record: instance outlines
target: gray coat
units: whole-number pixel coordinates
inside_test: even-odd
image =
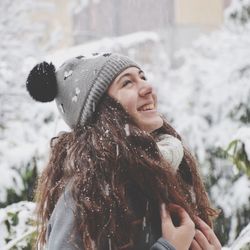
[[[81,241],[80,236],[76,235],[72,241],[72,233],[74,229],[75,216],[73,210],[74,212],[74,203],[70,191],[67,190],[62,194],[57,203],[50,218],[47,228],[46,243],[47,241],[46,248],[48,250],[72,250],[83,249]],[[144,236],[141,237],[141,239],[138,239],[138,245],[135,250],[143,249],[144,250],[175,250],[175,248],[166,240],[161,237],[157,237],[152,233],[149,237],[147,245],[143,242],[145,242]],[[143,229],[146,232],[153,231],[147,227]]]

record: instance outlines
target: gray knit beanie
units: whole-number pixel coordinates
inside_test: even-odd
[[[95,53],[92,57],[79,56],[68,60],[61,65],[57,71],[53,64],[44,62],[36,65],[30,72],[26,82],[26,86],[28,91],[33,98],[38,101],[45,102],[56,100],[57,106],[65,122],[72,128],[76,127],[76,125],[84,125],[87,119],[94,113],[95,109],[98,104],[100,99],[113,81],[120,73],[129,67],[135,67],[140,68],[137,64],[127,57],[116,53],[112,53],[99,54]]]

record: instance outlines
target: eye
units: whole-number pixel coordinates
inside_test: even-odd
[[[145,82],[147,79],[145,76],[141,76],[141,80],[142,78]]]
[[[132,81],[128,80],[127,80],[122,83],[122,87],[124,87],[128,86],[132,84]]]

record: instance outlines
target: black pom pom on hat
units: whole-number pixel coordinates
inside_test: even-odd
[[[43,62],[38,64],[30,71],[26,83],[26,87],[29,93],[33,99],[34,99],[41,102],[49,102],[54,100],[57,94],[57,84],[55,70],[55,66],[51,63]]]

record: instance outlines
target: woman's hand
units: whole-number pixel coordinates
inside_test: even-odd
[[[161,213],[162,237],[168,241],[171,244],[178,250],[188,250],[193,240],[195,233],[195,225],[193,221],[191,219],[186,211],[181,207],[172,203],[169,207],[170,212],[167,210],[165,204],[161,204]],[[175,219],[177,219],[178,223],[175,222]]]
[[[199,225],[199,229],[196,229],[195,236],[191,244],[190,249],[193,250],[219,250],[221,249],[221,245],[218,239],[213,231],[204,221],[199,218],[197,218]]]

